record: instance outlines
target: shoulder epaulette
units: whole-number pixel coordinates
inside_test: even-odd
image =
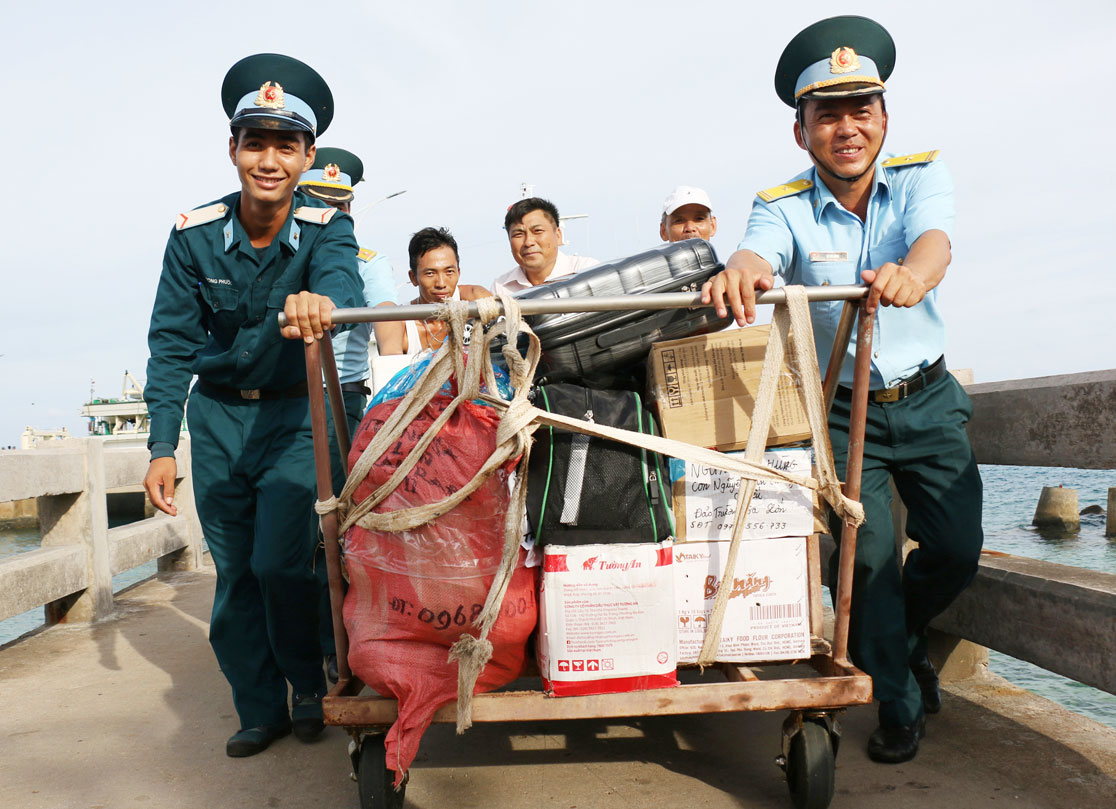
[[[327,224],[336,213],[338,209],[331,207],[319,207],[301,206],[294,211],[293,217],[301,221],[317,224]]]
[[[223,218],[228,209],[227,205],[223,203],[216,203],[187,212],[179,214],[174,228],[179,231],[210,222]]]
[[[935,161],[939,154],[939,149],[930,151],[902,156],[893,157],[883,161],[882,166],[886,168],[893,168],[911,165],[923,164]]]
[[[358,259],[363,262],[367,262],[377,255],[376,251],[366,248],[359,248],[357,255]]]
[[[757,192],[757,196],[767,202],[771,202],[786,197],[798,194],[813,187],[813,181],[806,179],[802,179]]]

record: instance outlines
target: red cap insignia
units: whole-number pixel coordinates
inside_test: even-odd
[[[840,47],[832,52],[830,62],[830,72],[834,74],[839,74],[848,73],[857,70],[861,67],[858,55],[851,47]]]
[[[332,163],[326,165],[323,171],[323,180],[327,182],[341,182],[341,173],[339,165]]]
[[[282,87],[276,82],[267,81],[262,85],[254,101],[256,106],[274,109],[281,109],[285,108],[284,92]]]

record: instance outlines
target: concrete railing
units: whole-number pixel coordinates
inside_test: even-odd
[[[966,389],[974,402],[974,412],[968,431],[979,463],[999,465],[1054,466],[1095,469],[1116,469],[1116,369],[1103,371],[968,385]]]
[[[194,508],[188,439],[183,439],[176,454],[179,478],[174,496],[179,516],[172,518],[163,514],[116,528],[108,528],[107,494],[113,490],[136,490],[147,471],[149,453],[142,447],[110,448],[96,438],[68,440],[63,448],[4,452],[0,456],[0,502],[37,498],[42,548],[0,559],[0,621],[42,605],[46,607],[46,624],[68,621],[95,621],[110,615],[113,609],[112,576],[156,558],[159,571],[193,569],[201,563],[202,535]]]

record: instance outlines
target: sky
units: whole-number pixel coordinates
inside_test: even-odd
[[[485,284],[513,266],[501,220],[525,182],[567,214],[589,214],[566,226],[567,250],[606,261],[655,246],[663,199],[679,183],[707,189],[720,227],[712,243],[724,261],[743,235],[755,191],[783,183],[809,165],[792,138],[793,113],[773,93],[774,66],[793,34],[818,19],[847,12],[873,17],[890,30],[897,44],[896,70],[888,83],[889,151],[901,154],[939,149],[954,178],[957,211],[952,264],[939,292],[948,327],[947,362],[984,382],[1113,368],[1114,251],[1116,174],[1108,141],[1116,131],[1111,52],[1116,26],[1116,5],[1108,2],[941,2],[928,6],[890,2],[832,3],[659,2],[465,3],[294,2],[197,4],[58,1],[7,5],[0,33],[0,93],[9,116],[2,137],[7,179],[0,203],[0,275],[5,317],[0,338],[0,446],[17,443],[24,427],[86,429],[78,410],[91,394],[119,397],[124,371],[146,377],[148,323],[166,241],[176,215],[237,190],[219,87],[229,65],[261,50],[288,53],[314,66],[332,86],[335,120],[318,144],[346,147],[363,157],[366,181],[357,187],[356,210],[400,189],[404,194],[372,207],[357,225],[359,242],[392,258],[401,299],[413,297],[406,276],[406,246],[412,232],[429,225],[449,227],[460,243],[463,282]]]

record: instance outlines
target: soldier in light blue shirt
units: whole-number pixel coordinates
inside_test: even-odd
[[[313,167],[303,174],[299,187],[304,193],[348,213],[355,197],[354,186],[363,180],[364,167],[359,157],[350,151],[335,147],[323,147],[318,150]],[[355,431],[363,414],[366,396],[372,393],[366,384],[369,376],[369,344],[374,324],[362,323],[333,337],[333,345],[351,436]],[[364,247],[357,251],[358,267],[364,290],[363,306],[374,307],[397,304],[392,264],[386,255]],[[374,323],[377,346],[380,355],[403,353],[404,328],[401,322]]]
[[[954,216],[951,180],[936,151],[898,157],[881,154],[889,120],[882,94],[895,60],[894,43],[885,28],[863,17],[843,16],[820,21],[800,32],[784,50],[776,72],[776,92],[796,113],[795,140],[811,159],[812,167],[784,184],[758,193],[744,238],[722,272],[702,290],[723,317],[727,303],[741,325],[755,320],[755,291],[771,289],[776,273],[792,285],[863,284],[872,287],[865,306],[875,321],[861,497],[867,516],[857,538],[849,644],[854,663],[872,675],[881,726],[869,738],[868,753],[874,760],[894,764],[914,757],[925,730],[925,715],[941,708],[937,676],[927,654],[927,626],[974,577],[983,539],[981,527],[982,482],[964,429],[972,408],[964,389],[946,371],[943,353],[946,336],[936,293],[952,257],[950,239]],[[846,472],[853,364],[847,356],[829,424],[839,474]],[[828,363],[842,303],[810,304],[820,365]],[[920,545],[899,566],[890,512],[892,479],[908,511],[907,534]],[[831,519],[831,530],[840,541],[840,520]]]
[[[367,397],[371,392],[367,384],[369,376],[369,344],[374,324],[360,323],[332,337],[332,341],[350,437],[354,435],[363,415]],[[335,147],[321,147],[317,151],[312,168],[301,175],[299,190],[348,214],[355,196],[354,186],[363,180],[364,168],[361,159],[350,151]],[[392,266],[386,255],[364,247],[357,249],[357,265],[363,289],[363,299],[359,305],[367,307],[392,306],[397,304]],[[332,620],[323,550],[319,549],[316,567],[322,586],[322,595],[319,607],[321,643],[329,679],[336,683],[338,675]],[[402,322],[374,323],[377,349],[381,355],[403,353],[405,331]],[[346,460],[341,457],[331,417],[328,421],[334,491],[339,494],[346,479]]]

